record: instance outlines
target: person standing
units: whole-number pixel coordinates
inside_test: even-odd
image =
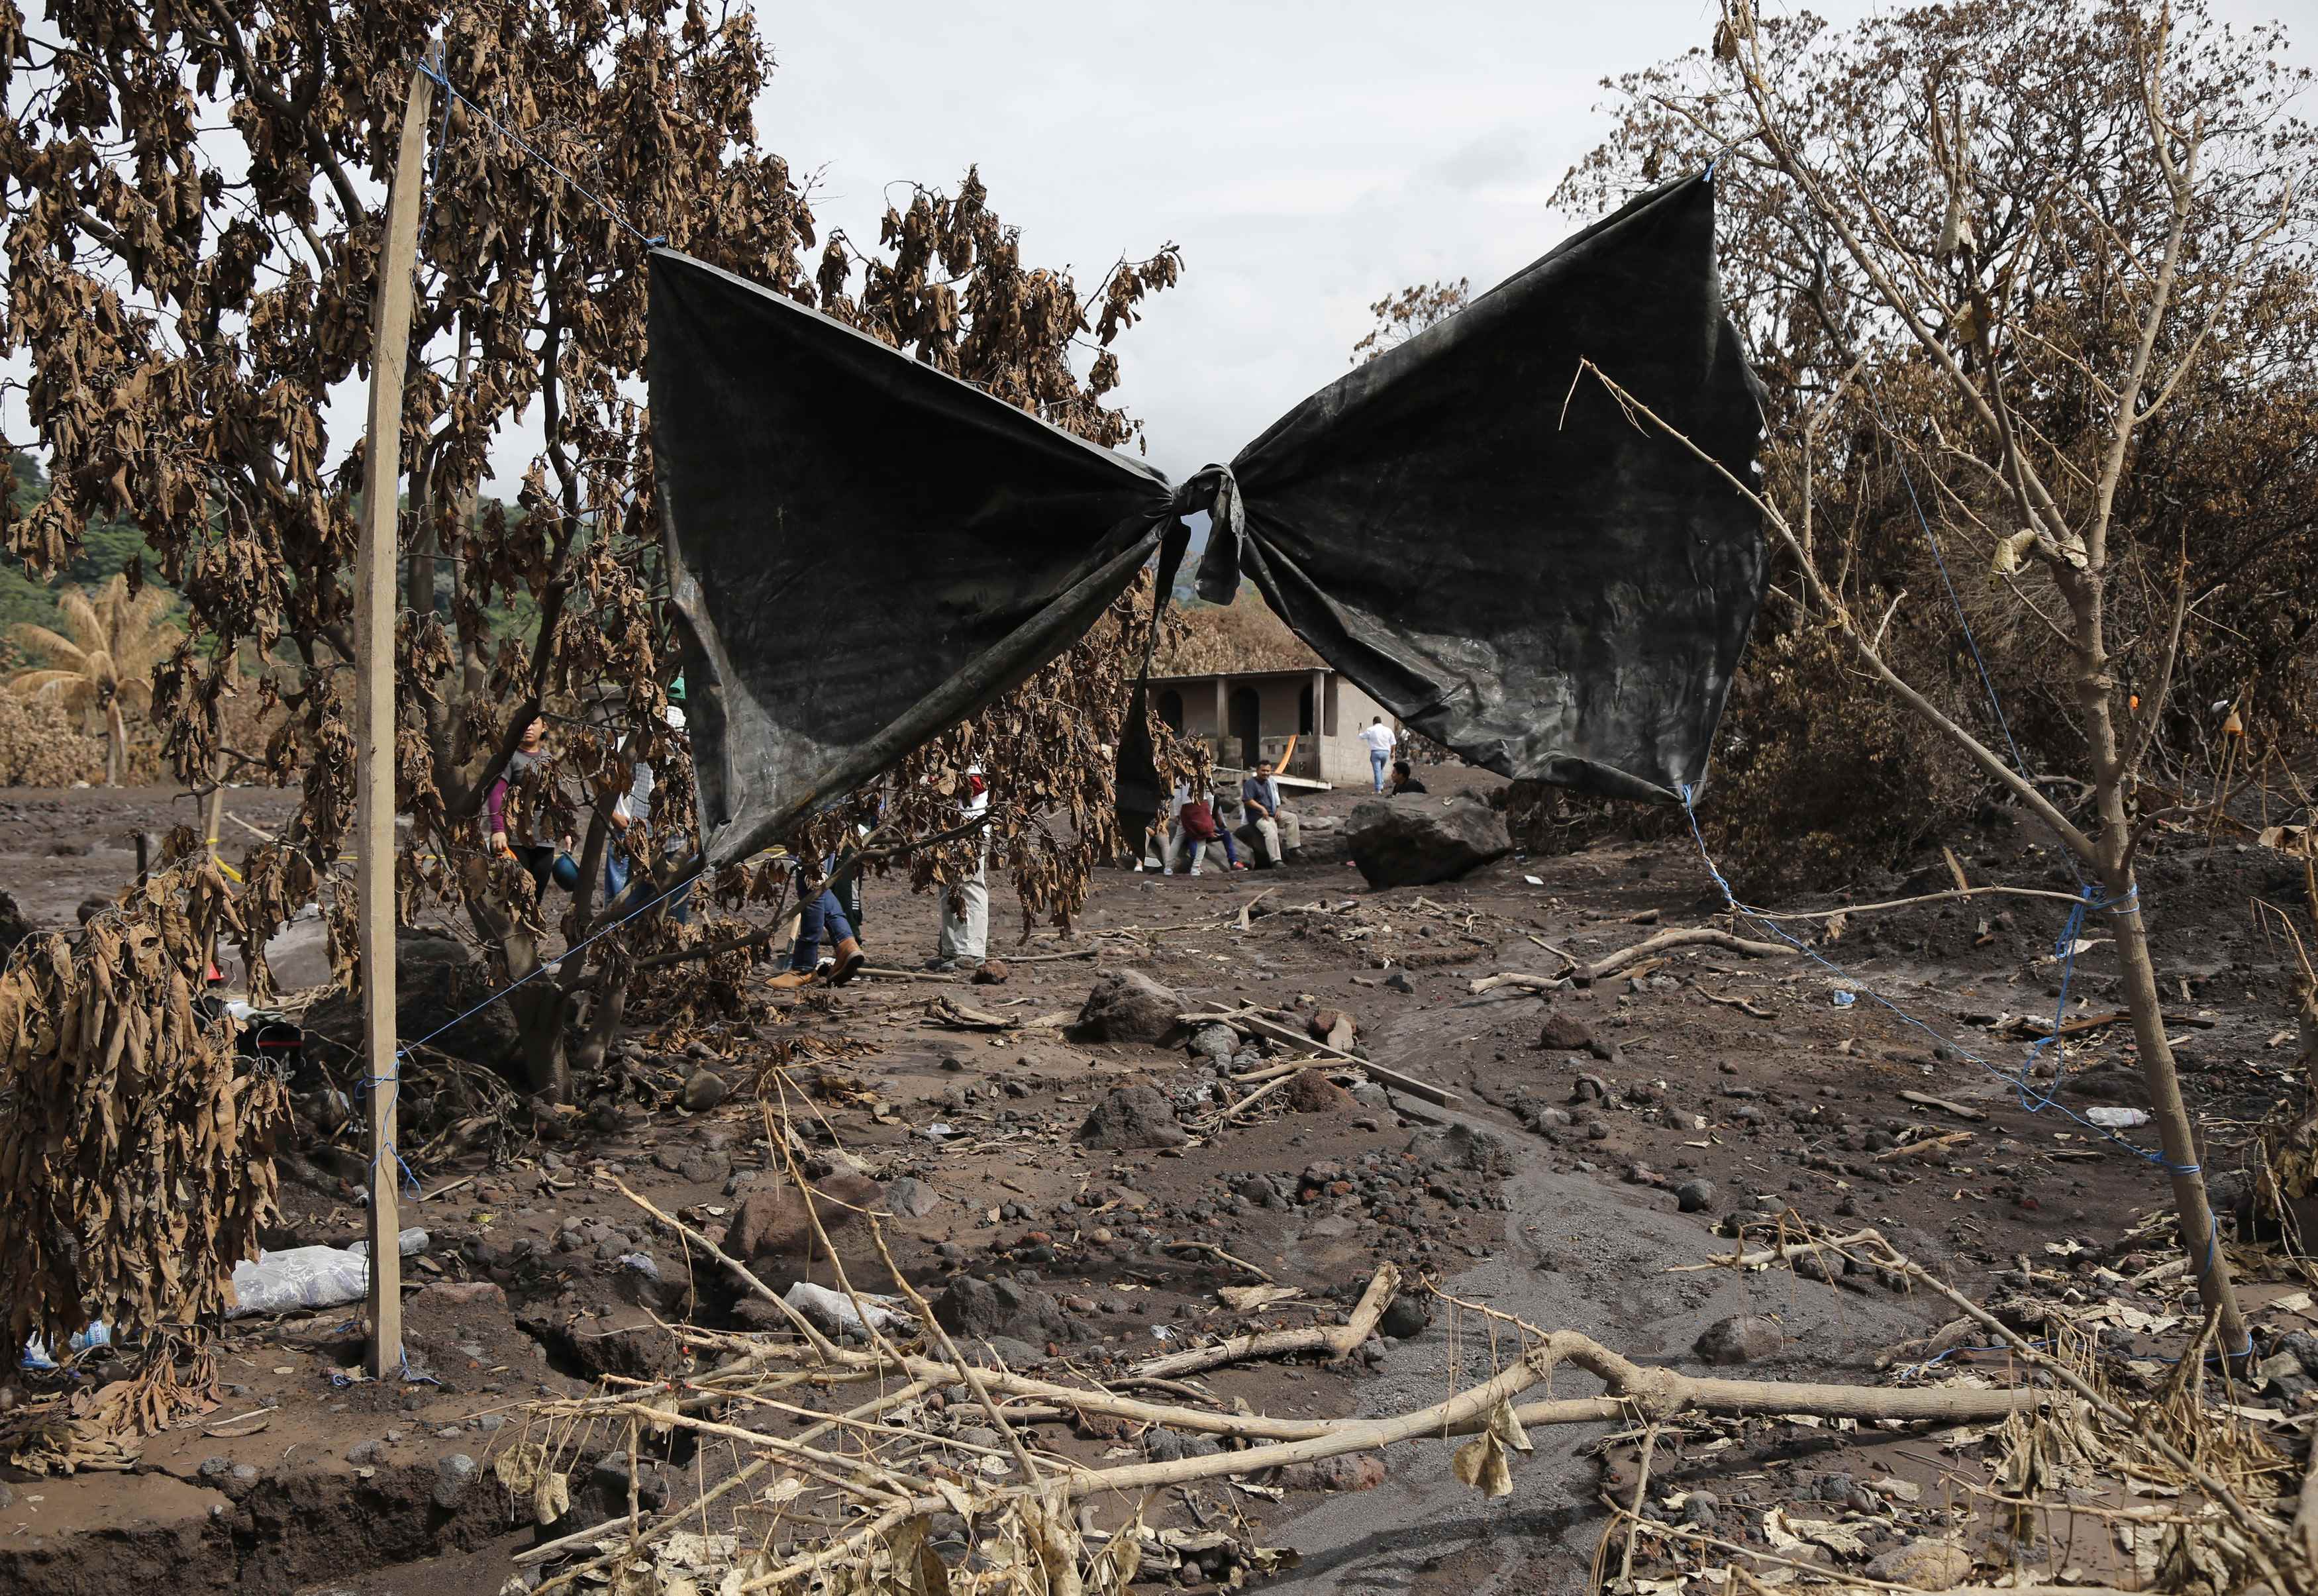
[[[633,764],[630,790],[615,802],[610,819],[612,832],[606,851],[606,901],[608,909],[618,910],[627,907],[619,901],[632,882],[635,882],[640,892],[649,880],[648,872],[640,882],[634,837],[638,826],[649,827],[657,784],[655,769],[648,760],[639,759]],[[685,692],[682,676],[671,682],[662,718],[681,755],[687,724],[681,705]],[[692,883],[687,883],[669,901],[666,912],[678,924],[689,924]],[[662,839],[662,853],[669,858],[679,858],[689,851],[686,839],[672,833]]]
[[[957,888],[940,892],[941,927],[936,956],[926,967],[936,972],[971,969],[982,964],[985,958],[988,915],[986,873],[988,840],[986,826],[978,828],[972,839],[976,851],[973,874]],[[961,820],[968,822],[986,818],[989,806],[988,785],[984,768],[977,761],[966,770],[967,793],[961,808]]]
[[[1386,774],[1396,747],[1396,737],[1392,730],[1384,726],[1380,717],[1376,717],[1370,727],[1362,730],[1359,734],[1361,740],[1368,747],[1371,762],[1373,790],[1380,794],[1387,790]]]
[[[1255,848],[1257,868],[1274,868],[1283,864],[1286,853],[1300,847],[1300,832],[1295,816],[1282,809],[1272,761],[1259,761],[1255,773],[1243,781],[1240,795],[1247,819],[1242,835]]]
[[[510,787],[553,757],[545,742],[546,720],[535,715],[526,725],[516,749],[510,754],[502,772],[487,791],[485,808],[491,851],[515,857],[533,881],[537,900],[542,902],[553,874],[559,850],[553,843],[536,840],[540,829],[534,823],[531,810],[547,806],[548,794],[541,794],[535,805],[526,806],[511,822],[507,810]]]
[[[775,990],[792,990],[812,983],[821,973],[819,951],[824,934],[834,943],[835,955],[829,976],[831,984],[841,985],[851,982],[867,962],[852,927],[834,893],[820,879],[809,879],[802,867],[795,879],[801,909],[797,935],[792,947],[788,969],[767,983]],[[823,873],[834,868],[834,860],[823,861]]]

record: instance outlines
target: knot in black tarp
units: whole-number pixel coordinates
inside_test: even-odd
[[[1312,394],[1235,457],[1175,486],[1144,462],[1084,442],[768,290],[666,249],[653,253],[648,372],[674,602],[685,626],[702,816],[712,866],[745,856],[1019,683],[1077,638],[1156,553],[1163,603],[1197,511],[1211,523],[1197,588],[1210,602],[1230,602],[1244,573],[1298,635],[1406,724],[1487,769],[1610,795],[1667,801],[1703,779],[1715,724],[1762,593],[1765,565],[1757,512],[1737,485],[1753,482],[1761,410],[1715,274],[1712,185],[1692,176],[1638,198],[1441,322]],[[1146,714],[1138,697],[1119,732],[1122,806],[1155,803]],[[1649,427],[1581,373],[1591,362],[1682,435]]]

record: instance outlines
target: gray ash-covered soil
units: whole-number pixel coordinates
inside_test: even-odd
[[[832,1278],[785,1224],[768,1109],[786,1090],[819,1182],[878,1181],[903,1271],[1009,1361],[1094,1379],[1240,1327],[1334,1321],[1387,1257],[1412,1281],[1388,1331],[1344,1364],[1251,1363],[1200,1376],[1217,1398],[1274,1414],[1385,1414],[1435,1402],[1500,1355],[1487,1323],[1424,1296],[1419,1278],[1548,1327],[1579,1329],[1642,1361],[1697,1369],[1692,1342],[1730,1314],[1767,1315],[1777,1332],[1742,1376],[1873,1381],[1874,1355],[1949,1316],[1869,1278],[1676,1270],[1731,1248],[1716,1225],[1787,1210],[1842,1230],[1869,1225],[1968,1290],[1995,1292],[2025,1255],[2045,1271],[2138,1271],[2167,1257],[2163,1233],[2127,1234],[2168,1199],[2160,1173],[1960,1055],[1960,1046],[2009,1070],[2026,1054],[2010,1018],[2053,1017],[2062,903],[1985,899],[1857,919],[1819,952],[1936,1032],[1918,1031],[1810,962],[1685,947],[1639,978],[1541,996],[1471,981],[1600,956],[1668,926],[1720,924],[1721,897],[1689,842],[1603,844],[1558,859],[1505,859],[1460,882],[1370,892],[1324,837],[1290,869],[1187,878],[1104,871],[1076,934],[1012,942],[1011,914],[993,916],[1002,983],[871,977],[840,991],[752,995],[748,1013],[632,1036],[553,1139],[424,1168],[403,1221],[430,1231],[427,1257],[406,1266],[413,1352],[437,1383],[360,1383],[358,1307],[275,1323],[238,1321],[218,1345],[223,1406],[146,1445],[138,1475],[40,1479],[1,1469],[0,1589],[496,1592],[529,1530],[489,1473],[526,1400],[690,1367],[661,1320],[745,1327],[753,1311],[621,1195],[615,1182],[718,1234],[741,1224],[771,1283]],[[1544,1435],[1506,1500],[1457,1486],[1437,1443],[1287,1481],[1281,1501],[1237,1495],[1260,1542],[1302,1553],[1279,1588],[1487,1592],[1578,1586],[1631,1451],[1575,1429]],[[2262,939],[2247,903],[2275,890],[2272,856],[2202,839],[2159,839],[2143,871],[2165,991],[2178,1002],[2186,1081],[2225,1188],[2251,1126],[2288,1093],[2285,951]],[[1244,1121],[1201,1129],[1226,1098],[1213,1065],[1180,1043],[1074,1042],[1061,1028],[1103,971],[1139,971],[1199,1010],[1237,1003],[1352,1014],[1370,1058],[1462,1095],[1451,1109],[1397,1091],[1276,1093]],[[168,794],[66,792],[0,796],[1,879],[37,923],[67,924],[80,900],[127,878],[127,851],[55,852],[191,818]],[[1742,1537],[1763,1507],[1877,1466],[1924,1480],[1922,1432],[1814,1434],[1771,1426],[1729,1450],[1660,1446],[1655,1476],[1721,1498],[1720,1532]],[[274,1243],[353,1241],[363,1225],[346,1173],[359,1129],[333,1154],[310,1146]],[[1180,1146],[1089,1149],[1074,1135],[1106,1093],[1149,1085],[1192,1127]],[[2004,819],[1951,841],[1972,880],[2068,889],[2054,851]],[[2128,1028],[2071,1037],[2062,1103],[2141,1105]],[[869,886],[865,941],[877,964],[913,968],[933,950],[933,903],[885,880]],[[1038,1444],[1095,1464],[1181,1447],[1181,1439],[1044,1422]],[[731,1452],[679,1443],[644,1492],[678,1504],[732,1468]],[[2096,923],[2071,976],[2071,1018],[2117,1008],[2115,970]],[[1249,1317],[1225,1309],[1215,1287],[1253,1280],[1243,1262],[1307,1295]],[[1864,901],[1947,884],[1936,849],[1855,894]],[[840,1224],[834,1239],[858,1285],[882,1284],[867,1234]],[[234,810],[260,827],[279,821],[293,794],[235,794]],[[434,1491],[454,1454],[477,1460],[482,1477],[437,1506]],[[937,1017],[939,1000],[1018,1022],[993,1034]],[[626,1481],[574,1477],[600,1512],[625,1505]],[[1927,1131],[1972,1137],[1925,1159],[1898,1148]],[[1342,818],[1362,794],[1307,796],[1307,812]],[[1428,770],[1437,794],[1493,780]],[[1905,1102],[1902,1090],[1941,1098],[1986,1118]]]

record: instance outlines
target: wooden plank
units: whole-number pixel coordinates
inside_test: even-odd
[[[413,69],[389,197],[379,278],[373,292],[372,366],[355,600],[356,749],[358,802],[356,847],[364,1048],[369,1080],[369,1340],[364,1366],[373,1378],[391,1378],[402,1369],[396,1103],[399,1085],[396,1027],[394,855],[396,569],[400,428],[413,305],[420,209],[434,84],[422,67]]]

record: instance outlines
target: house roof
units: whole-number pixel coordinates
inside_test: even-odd
[[[1217,679],[1247,680],[1268,678],[1307,680],[1316,674],[1332,677],[1337,672],[1325,665],[1302,668],[1280,668],[1259,669],[1203,672],[1183,675],[1154,675],[1148,679],[1153,686],[1212,682]]]

